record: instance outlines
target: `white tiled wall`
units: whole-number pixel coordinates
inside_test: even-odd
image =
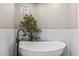
[[[9,55],[9,45],[7,41],[10,41],[6,39],[7,37],[6,33],[8,32],[4,29],[0,29],[0,55]]]
[[[71,37],[72,39],[70,41],[71,50],[70,48],[71,51],[71,55],[74,56],[79,56],[79,29],[78,29],[74,31],[72,36]]]
[[[14,53],[13,49],[14,51],[15,39],[15,30],[13,29],[0,29],[0,56],[9,56],[14,54],[13,51]]]
[[[75,56],[73,55],[79,56],[79,29],[42,29],[41,38],[41,40],[53,41],[58,40],[56,41],[61,41],[65,42],[67,46],[64,51],[63,55],[67,56],[71,55]],[[15,34],[16,29],[0,29],[0,57],[1,55],[4,56],[14,55],[16,51],[15,50],[15,46],[16,32]]]
[[[67,47],[66,47],[64,52],[63,55],[70,55],[70,43],[71,37],[70,33],[73,31],[69,29],[42,29],[42,34],[41,35],[42,39],[41,40],[54,41],[62,41],[66,43]]]

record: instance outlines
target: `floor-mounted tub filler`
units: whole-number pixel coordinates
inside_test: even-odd
[[[61,55],[63,51],[66,46],[67,45],[63,42],[56,41],[50,42],[37,42],[25,41],[21,41],[19,45],[19,49],[20,55],[25,56],[60,56]]]

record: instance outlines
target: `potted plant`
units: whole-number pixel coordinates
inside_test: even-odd
[[[19,25],[20,29],[22,29],[24,34],[21,36],[26,37],[27,36],[29,41],[36,41],[40,39],[39,34],[41,31],[38,27],[37,25],[37,21],[35,19],[32,15],[31,13],[30,15],[26,15],[24,16],[22,21],[20,21],[20,27]],[[23,39],[24,39],[24,38],[23,37]],[[26,40],[26,39],[25,38],[25,40]]]

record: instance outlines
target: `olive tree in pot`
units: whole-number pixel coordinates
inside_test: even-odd
[[[37,21],[35,19],[32,15],[31,13],[30,15],[26,15],[24,16],[22,21],[20,21],[20,27],[19,25],[20,29],[22,29],[24,34],[22,36],[24,37],[28,36],[28,41],[38,41],[36,40],[40,39],[39,33],[42,31],[39,29],[37,25]]]

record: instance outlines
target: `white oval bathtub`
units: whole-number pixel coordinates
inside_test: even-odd
[[[61,42],[54,41],[52,42],[35,42],[25,41],[21,41],[19,45],[19,49],[20,55],[25,56],[60,56],[62,53],[66,45],[65,43]]]

